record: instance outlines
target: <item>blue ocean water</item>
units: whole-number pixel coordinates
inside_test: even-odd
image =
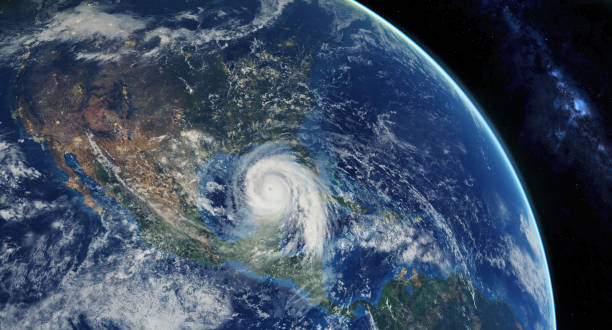
[[[312,71],[311,84],[322,102],[310,113],[300,129],[300,140],[315,157],[318,167],[338,194],[346,194],[371,211],[364,214],[352,214],[345,210],[336,214],[332,248],[343,240],[358,241],[360,232],[352,226],[357,225],[372,229],[380,219],[376,211],[399,210],[404,215],[400,222],[431,234],[435,242],[448,238],[436,221],[446,224],[460,250],[458,255],[452,246],[442,245],[440,251],[450,264],[442,266],[427,262],[402,263],[394,259],[397,251],[381,251],[372,247],[355,245],[346,251],[332,250],[325,260],[326,284],[333,301],[345,305],[360,298],[375,303],[380,299],[382,285],[398,274],[402,268],[414,269],[431,277],[445,277],[450,271],[465,271],[466,276],[488,299],[502,299],[512,307],[523,324],[531,324],[540,317],[536,301],[519,280],[527,276],[494,263],[496,257],[507,263],[506,243],[510,241],[526,262],[542,262],[526,237],[522,217],[532,222],[520,188],[511,176],[504,158],[485,130],[453,92],[440,86],[441,76],[428,76],[432,70],[411,71],[373,48],[355,48],[355,40],[349,37],[371,28],[369,22],[356,20],[343,33],[344,38],[335,39],[330,48],[337,46],[342,48],[333,54],[319,54]],[[82,197],[60,184],[66,177],[54,164],[52,156],[30,140],[19,141],[24,135],[11,118],[12,98],[10,91],[13,75],[12,70],[3,70],[2,79],[11,83],[1,88],[6,107],[0,114],[3,139],[20,146],[30,164],[44,174],[42,178],[25,182],[15,197],[34,198],[50,202],[61,199],[71,205],[21,223],[3,223],[1,241],[21,246],[27,237],[41,237],[49,233],[54,222],[69,210],[73,216],[66,221],[79,228],[77,242],[58,254],[74,260],[40,281],[31,279],[22,291],[0,290],[0,303],[13,299],[31,302],[39,301],[60,282],[63,274],[78,268],[86,257],[92,240],[105,232],[98,215],[82,205]],[[233,306],[247,317],[230,321],[230,326],[242,326],[260,319],[249,306],[253,301],[259,304],[262,296],[269,293],[281,297],[278,304],[265,305],[267,309],[281,309],[283,299],[304,304],[292,283],[266,278],[236,275],[231,270],[242,273],[241,266],[230,263],[224,268],[195,265],[199,271],[217,279],[219,285],[227,280],[236,285],[247,283],[241,292],[228,289],[231,295],[248,293],[254,300],[246,303],[234,298]],[[289,9],[278,25],[288,24],[299,18],[298,39],[314,43],[331,18],[314,6],[300,3]],[[184,3],[169,1],[158,6],[127,4],[128,8],[145,16],[158,17],[184,10]],[[84,181],[113,218],[130,219],[129,214],[104,194],[103,188],[84,175]],[[208,225],[223,239],[236,240],[249,236],[257,228],[255,223],[244,223],[231,229],[209,220]],[[362,158],[338,156],[337,151],[346,146],[344,138],[369,148],[349,150]],[[219,155],[211,175],[221,179],[228,175],[223,167],[233,162]],[[121,239],[115,237],[105,250],[97,251],[101,256],[120,252]],[[227,197],[227,190],[208,195],[216,206]],[[326,316],[315,311],[307,315],[322,323]],[[66,162],[78,171],[78,165],[72,156],[66,154]],[[49,234],[48,244],[52,247],[60,238],[57,234]],[[187,22],[174,22],[172,27],[195,28]],[[27,259],[30,250],[25,249],[14,260]],[[32,270],[31,274],[42,274],[46,269],[44,265]],[[425,199],[436,212],[424,208],[419,198]],[[369,84],[369,77],[381,77],[379,85]],[[401,180],[419,194],[395,184]],[[168,259],[182,265],[184,261],[168,255]],[[132,232],[126,229],[119,237],[128,238]],[[334,280],[341,277],[346,287],[340,287]],[[212,17],[203,24],[219,24]],[[169,266],[165,275],[171,278],[173,267]],[[370,289],[367,293],[359,292],[365,285]],[[417,61],[416,68],[429,65]],[[253,10],[253,2],[243,4]],[[422,218],[418,224],[412,222],[417,217]],[[274,325],[271,320],[259,324]],[[316,310],[305,304],[305,310]],[[378,141],[382,137],[395,140]],[[220,179],[219,186],[228,183]],[[266,30],[257,35],[265,37]]]

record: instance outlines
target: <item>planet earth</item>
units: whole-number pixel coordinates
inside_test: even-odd
[[[205,328],[488,329],[545,329],[556,328],[552,290],[544,249],[528,198],[504,148],[481,113],[454,79],[415,42],[377,15],[355,2],[341,0],[131,1],[28,1],[0,3],[0,108],[0,328],[170,328],[193,329]]]

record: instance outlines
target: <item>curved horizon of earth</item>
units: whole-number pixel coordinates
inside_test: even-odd
[[[155,6],[138,1],[132,3],[61,1],[52,4],[21,2],[0,5],[0,24],[9,28],[0,33],[1,108],[0,121],[0,325],[9,328],[240,328],[405,328],[555,328],[554,303],[544,249],[529,202],[509,158],[487,122],[459,86],[423,49],[375,13],[353,1],[243,1],[237,3],[164,1]]]

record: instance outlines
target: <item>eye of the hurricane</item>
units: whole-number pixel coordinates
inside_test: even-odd
[[[282,253],[289,254],[304,252],[320,254],[327,238],[330,225],[327,218],[330,198],[323,198],[328,194],[327,188],[315,173],[299,163],[289,148],[275,144],[265,144],[242,156],[235,156],[227,154],[216,154],[197,169],[200,180],[199,191],[199,212],[204,222],[219,237],[226,240],[233,241],[251,237],[264,227],[268,229],[277,228],[279,248]]]
[[[283,164],[264,159],[259,161],[247,171],[246,180],[246,191],[247,203],[255,215],[272,218],[277,218],[285,216],[285,213],[290,211],[292,200],[292,191],[291,187],[294,182],[283,174],[278,172],[279,166],[283,166]]]

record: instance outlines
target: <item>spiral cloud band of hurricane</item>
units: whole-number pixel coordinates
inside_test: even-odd
[[[329,205],[325,201],[327,188],[312,170],[299,163],[289,148],[275,144],[265,144],[240,157],[237,161],[234,156],[215,157],[201,167],[201,187],[199,205],[201,214],[210,221],[222,222],[216,226],[236,228],[235,238],[244,238],[252,235],[258,224],[264,222],[276,222],[282,226],[284,235],[282,253],[291,254],[303,251],[321,255],[325,241],[329,237],[328,210]],[[224,189],[223,182],[229,183],[229,192]],[[248,232],[244,233],[243,228],[252,228]]]

